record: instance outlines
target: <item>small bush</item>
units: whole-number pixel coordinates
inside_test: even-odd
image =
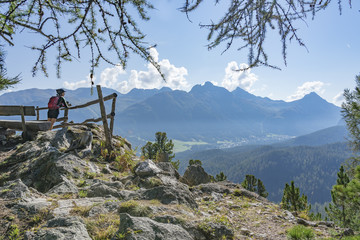
[[[92,172],[90,172],[86,171],[85,173],[84,171],[84,177],[88,179],[94,179],[96,177],[96,173]]]
[[[297,225],[287,230],[287,238],[290,240],[310,240],[315,238],[315,235],[312,229],[307,228],[301,225]]]
[[[84,180],[80,180],[78,184],[76,185],[79,187],[85,187],[86,185],[86,181]]]
[[[242,195],[242,191],[239,189],[235,189],[232,194],[234,195],[232,196],[240,197]]]
[[[9,240],[19,240],[20,238],[20,231],[17,225],[11,225],[8,230],[8,232],[7,236]]]
[[[88,194],[86,190],[80,190],[78,193],[78,194],[80,198],[84,198],[87,197],[87,193]]]

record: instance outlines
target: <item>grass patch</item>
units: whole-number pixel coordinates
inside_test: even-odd
[[[150,208],[151,207],[145,206],[139,202],[133,200],[129,200],[120,204],[118,211],[120,213],[127,213],[133,216],[140,217],[144,217],[149,216],[152,212]]]
[[[70,210],[70,213],[75,215],[79,215],[83,217],[87,217],[88,216],[90,211],[93,207],[94,206],[76,206]]]
[[[112,239],[112,238],[115,234],[119,228],[120,222],[118,215],[114,214],[101,214],[96,217],[90,219],[86,219],[86,227],[91,238],[95,240],[99,240]]]
[[[356,235],[354,236],[342,237],[341,240],[360,240],[360,235]],[[327,238],[322,240],[337,240],[340,238],[338,237],[336,238]]]
[[[161,180],[160,179],[155,177],[151,177],[150,179],[149,177],[149,182],[151,187],[155,187],[160,186],[163,184]]]
[[[315,235],[312,229],[306,227],[301,225],[297,225],[287,230],[287,238],[290,240],[308,240],[315,239]]]

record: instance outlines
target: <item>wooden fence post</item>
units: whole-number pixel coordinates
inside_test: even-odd
[[[21,105],[20,107],[20,111],[22,123],[22,127],[24,134],[26,134],[26,130],[25,119],[24,106]]]
[[[39,110],[39,106],[36,107],[37,115],[37,120],[38,122],[40,118],[39,117],[40,111]]]
[[[111,115],[110,128],[111,136],[113,136],[113,132],[114,120],[115,113],[116,101],[117,94],[115,93],[113,94],[114,96],[112,103]]]
[[[105,131],[106,145],[107,149],[110,150],[112,149],[111,138],[111,136],[108,125],[107,118],[104,101],[103,98],[101,87],[100,85],[97,85],[97,90],[99,99],[99,103],[100,107],[101,115],[103,123],[104,131]]]
[[[64,122],[67,122],[68,120],[68,114],[69,110],[67,107],[64,111]]]

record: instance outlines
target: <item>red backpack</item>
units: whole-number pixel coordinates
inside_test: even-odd
[[[57,105],[59,98],[58,96],[52,96],[49,100],[48,104],[48,108],[52,110],[58,109],[61,107]]]

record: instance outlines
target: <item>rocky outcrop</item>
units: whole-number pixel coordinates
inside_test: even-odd
[[[191,186],[193,186],[210,182],[210,177],[205,171],[202,166],[198,164],[188,166],[183,176],[183,182]]]
[[[154,176],[162,171],[161,169],[156,166],[153,162],[154,161],[149,160],[145,160],[145,161],[140,163],[134,168],[134,172],[137,176],[142,177],[149,177]]]
[[[67,239],[88,240],[92,240],[88,233],[85,225],[82,220],[76,217],[61,217],[59,218],[55,218],[50,220],[47,224],[42,227],[35,233],[31,232],[27,232],[25,235],[25,239],[30,240],[37,240],[60,239]]]
[[[120,213],[120,227],[118,233],[125,239],[130,240],[134,239],[141,240],[151,239],[174,240],[193,240],[189,233],[180,226],[168,223],[166,224],[157,222],[146,217],[133,217],[125,213]]]
[[[5,239],[44,239],[160,239],[192,239],[196,240],[227,239],[286,239],[286,230],[298,224],[302,224],[317,230],[317,235],[326,238],[334,231],[341,232],[328,222],[313,222],[294,217],[290,212],[284,211],[277,205],[270,202],[256,194],[243,189],[241,185],[226,181],[220,182],[210,182],[210,177],[200,165],[191,165],[182,178],[170,162],[154,162],[150,160],[141,160],[131,151],[131,144],[122,138],[114,136],[112,140],[114,148],[113,152],[104,149],[104,135],[101,127],[93,124],[88,124],[83,126],[69,127],[56,131],[40,132],[34,141],[18,143],[17,147],[5,152],[0,148],[0,235]],[[12,135],[6,141],[11,142]],[[116,157],[111,157],[116,152]]]
[[[153,188],[152,188],[145,191],[141,193],[141,198],[148,200],[152,200],[154,199],[158,200],[162,203],[165,204],[184,204],[192,208],[196,208],[197,204],[192,194],[188,189],[184,188],[178,188],[171,186],[161,186]]]

